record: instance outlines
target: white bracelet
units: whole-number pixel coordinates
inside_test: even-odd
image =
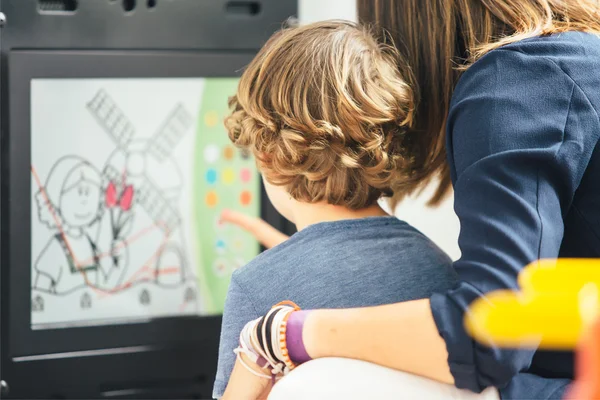
[[[264,369],[269,365],[272,378],[282,373],[286,376],[293,367],[287,364],[284,357],[281,344],[281,327],[285,319],[294,309],[287,305],[279,305],[272,308],[264,317],[260,332],[256,331],[260,318],[249,322],[245,325],[240,334],[240,343],[238,348],[234,350],[238,357],[240,353],[244,353],[252,362],[256,363],[259,367]],[[268,375],[258,373],[251,368],[240,358],[240,362],[250,371],[255,375],[264,378]],[[270,325],[265,323],[272,318]],[[267,344],[267,336],[271,340]],[[267,334],[267,329],[270,329],[269,336]],[[260,366],[264,359],[265,364]],[[272,351],[269,350],[269,344]]]
[[[263,374],[258,372],[253,369],[248,365],[246,363],[240,355],[240,353],[237,353],[237,358],[240,362],[249,372],[258,377],[271,380],[272,378],[273,377],[265,374]]]

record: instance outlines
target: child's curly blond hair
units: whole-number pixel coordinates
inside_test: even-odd
[[[323,202],[359,209],[373,205],[380,197],[392,195],[395,184],[404,180],[401,171],[406,171],[411,159],[404,151],[405,129],[412,123],[414,106],[411,73],[392,46],[378,42],[368,30],[352,23],[339,21],[327,21],[279,31],[265,45],[243,73],[236,95],[230,99],[231,115],[224,120],[230,138],[238,147],[253,151],[260,170],[267,181],[273,185],[284,186],[294,199],[308,203]]]

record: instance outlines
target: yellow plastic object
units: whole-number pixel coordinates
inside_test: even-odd
[[[465,317],[465,325],[468,332],[477,340],[485,344],[508,347],[538,347],[559,350],[575,348],[587,324],[595,318],[600,307],[598,291],[600,287],[600,260],[583,260],[564,259],[560,260],[544,260],[530,264],[519,277],[519,283],[523,290],[519,292],[511,291],[498,291],[489,294],[485,297],[474,302]]]
[[[600,260],[596,259],[556,259],[552,260],[542,260],[534,262],[524,268],[519,276],[518,281],[521,290],[526,293],[535,291],[538,292],[549,292],[576,293],[584,286],[589,283],[595,283],[600,287]]]

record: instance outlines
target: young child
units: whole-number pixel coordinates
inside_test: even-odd
[[[451,287],[455,278],[450,259],[426,237],[408,224],[388,215],[378,204],[380,197],[392,195],[393,188],[407,179],[397,172],[400,164],[412,161],[403,149],[404,133],[413,116],[413,92],[403,76],[410,77],[410,71],[402,64],[392,47],[377,42],[368,31],[350,23],[329,21],[280,31],[271,38],[244,72],[236,95],[231,100],[232,114],[225,120],[229,135],[235,145],[254,153],[270,199],[278,211],[297,226],[298,232],[283,243],[263,253],[233,274],[224,311],[217,373],[213,396],[220,399],[223,395],[235,362],[240,332],[246,323],[263,315],[278,301],[292,299],[303,309],[330,307],[344,308],[379,305],[429,297],[433,292],[446,290]]]

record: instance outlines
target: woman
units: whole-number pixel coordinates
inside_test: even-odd
[[[600,4],[594,0],[359,0],[359,16],[363,22],[374,23],[389,31],[397,47],[409,61],[415,73],[420,94],[416,125],[404,144],[416,155],[408,173],[413,179],[397,192],[406,195],[438,175],[442,178],[434,203],[443,197],[452,183],[455,194],[455,209],[461,223],[459,243],[463,257],[454,265],[462,281],[451,291],[422,300],[379,307],[350,310],[319,310],[307,313],[301,336],[306,351],[311,358],[338,357],[357,359],[480,392],[489,387],[498,387],[502,398],[560,398],[573,374],[572,354],[529,350],[510,350],[484,347],[470,339],[463,327],[464,312],[473,300],[499,288],[516,288],[518,272],[531,261],[541,258],[572,257],[600,257],[600,130]]]

